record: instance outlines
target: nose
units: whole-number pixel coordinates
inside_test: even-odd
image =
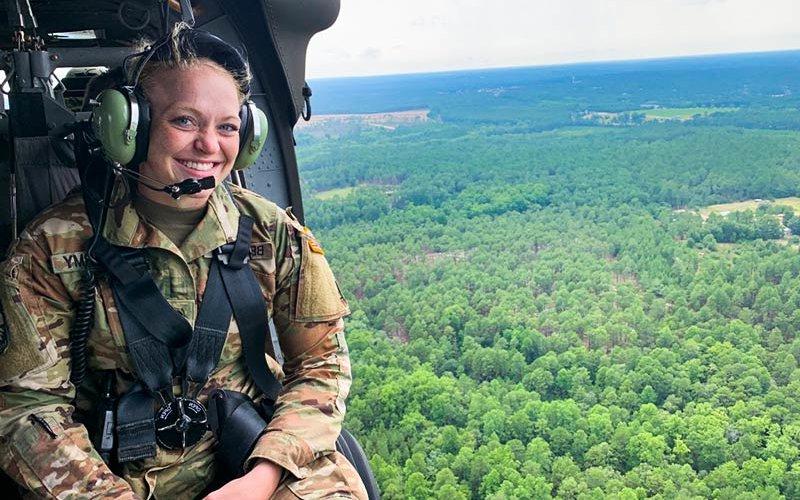
[[[212,127],[206,127],[198,130],[194,145],[197,150],[207,154],[213,154],[221,150],[220,143],[220,138],[216,132]]]

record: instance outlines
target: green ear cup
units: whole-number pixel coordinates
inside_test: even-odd
[[[262,111],[251,102],[244,104],[250,108],[253,123],[249,134],[244,144],[240,146],[240,151],[234,164],[233,169],[238,170],[246,168],[254,163],[258,158],[266,142],[268,131],[268,120],[263,111]]]
[[[98,104],[93,111],[92,118],[92,124],[95,135],[100,142],[104,153],[108,159],[123,165],[129,164],[132,160],[136,151],[136,135],[138,124],[138,106],[131,106],[130,97],[118,90],[110,89],[102,92],[97,98]]]

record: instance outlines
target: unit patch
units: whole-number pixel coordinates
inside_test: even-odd
[[[58,254],[51,256],[51,265],[55,274],[61,274],[69,272],[78,271],[84,269],[86,265],[86,257],[85,252],[74,252],[72,253],[68,253]]]
[[[13,282],[18,282],[19,268],[22,265],[26,265],[28,269],[30,265],[29,257],[25,255],[16,255],[11,257],[6,261],[5,266],[4,273],[6,278]]]

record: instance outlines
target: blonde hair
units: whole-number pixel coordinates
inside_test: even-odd
[[[125,68],[128,81],[141,88],[146,96],[155,75],[164,70],[181,69],[187,69],[203,64],[208,64],[232,76],[241,104],[249,97],[252,76],[248,65],[242,56],[242,69],[235,69],[208,56],[197,53],[197,48],[188,35],[193,28],[181,21],[175,25],[169,37],[156,42],[143,39],[137,45],[138,59],[134,65]],[[236,49],[229,46],[229,50],[234,52],[241,57]]]

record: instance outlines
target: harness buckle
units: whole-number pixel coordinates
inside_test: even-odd
[[[249,252],[239,259],[242,262],[237,263],[236,255],[234,252],[236,248],[236,243],[228,243],[214,250],[214,254],[221,263],[226,266],[235,269],[239,269],[250,262],[250,257]]]

